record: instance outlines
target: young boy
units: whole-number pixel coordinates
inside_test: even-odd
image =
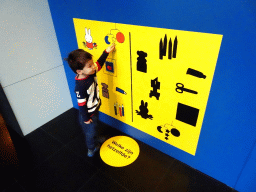
[[[98,113],[101,103],[98,86],[96,73],[101,70],[110,52],[112,52],[115,48],[115,44],[110,45],[102,54],[98,60],[94,64],[93,59],[91,54],[81,49],[73,50],[68,56],[67,60],[70,67],[77,75],[75,78],[75,84],[76,82],[75,91],[79,108],[79,120],[86,138],[86,142],[88,149],[88,156],[91,157],[98,151],[100,147],[100,143],[104,142],[104,139],[98,137],[98,126],[97,128]]]

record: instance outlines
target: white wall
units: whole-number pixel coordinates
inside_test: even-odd
[[[8,99],[14,113],[24,135],[26,135],[69,109],[73,106],[61,56],[55,32],[49,7],[47,0],[1,0],[0,5],[0,59],[0,82]]]

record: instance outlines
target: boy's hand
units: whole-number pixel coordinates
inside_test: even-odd
[[[111,52],[116,48],[114,47],[116,46],[114,42],[112,45],[106,48],[106,50],[109,54]]]
[[[88,124],[89,124],[93,122],[91,118],[89,121],[83,123]]]

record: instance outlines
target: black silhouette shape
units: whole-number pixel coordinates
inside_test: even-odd
[[[198,92],[185,88],[184,89],[184,84],[180,83],[178,83],[176,84],[177,88],[175,90],[177,91],[175,92],[182,93],[184,92],[182,91],[190,92],[188,93],[198,94]]]
[[[137,59],[137,70],[142,72],[147,73],[147,62],[146,64],[147,60],[145,58],[147,57],[147,53],[146,53],[142,51],[137,51],[137,53],[139,56]]]
[[[199,109],[193,107],[180,103],[178,103],[176,117],[176,119],[180,121],[188,124],[194,126],[196,126],[197,121],[199,112]]]
[[[171,37],[169,40],[169,45],[168,43],[169,48],[168,55],[168,59],[176,58],[177,52],[177,50],[178,40],[176,35],[173,46],[172,43]],[[163,56],[166,56],[167,44],[167,35],[165,35],[164,41],[163,43],[162,38],[160,39],[159,48],[159,59],[163,60]]]
[[[166,136],[165,139],[168,140],[169,134],[166,133],[165,136]]]
[[[157,89],[160,89],[160,82],[158,80],[158,76],[156,79],[152,80],[151,81],[151,86],[153,89],[153,91],[150,91],[150,95],[149,93],[150,98],[153,96],[155,96],[158,101],[160,96],[160,93],[157,92]]]
[[[159,46],[159,59],[161,59],[162,60],[164,55],[165,56],[166,56],[167,42],[167,35],[165,35],[164,42],[162,42],[162,38],[161,38]]]
[[[152,120],[153,118],[153,116],[152,115],[148,115],[148,107],[147,109],[148,103],[146,102],[144,106],[144,102],[145,101],[141,100],[141,104],[139,108],[140,110],[141,111],[136,110],[136,112],[139,116],[140,114],[142,118],[147,119],[148,118]]]
[[[163,127],[162,125],[157,127],[157,130],[161,133],[163,133],[163,130],[161,129],[165,128],[165,139],[168,140],[168,138],[170,135],[171,134],[176,137],[179,137],[180,135],[180,131],[174,127],[171,123],[171,125],[167,123],[167,125],[166,123]]]
[[[157,129],[160,133],[163,133],[161,129],[162,129],[162,126],[158,126]]]
[[[169,42],[169,48],[168,55],[168,59],[172,59],[172,41],[170,37]]]
[[[196,77],[205,79],[206,77],[202,72],[189,68],[188,69],[186,74],[188,74]]]
[[[180,135],[180,134],[179,130],[178,130],[174,128],[172,129],[171,130],[171,134],[176,137],[179,137]]]
[[[176,58],[177,51],[177,47],[178,43],[177,36],[176,36],[174,41],[173,54],[173,58]]]

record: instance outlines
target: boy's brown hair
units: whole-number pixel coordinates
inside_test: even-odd
[[[79,49],[75,50],[69,53],[68,58],[65,58],[65,59],[68,63],[73,72],[77,74],[76,70],[82,70],[85,66],[88,61],[92,59],[92,55],[91,54],[87,52],[82,49]]]

